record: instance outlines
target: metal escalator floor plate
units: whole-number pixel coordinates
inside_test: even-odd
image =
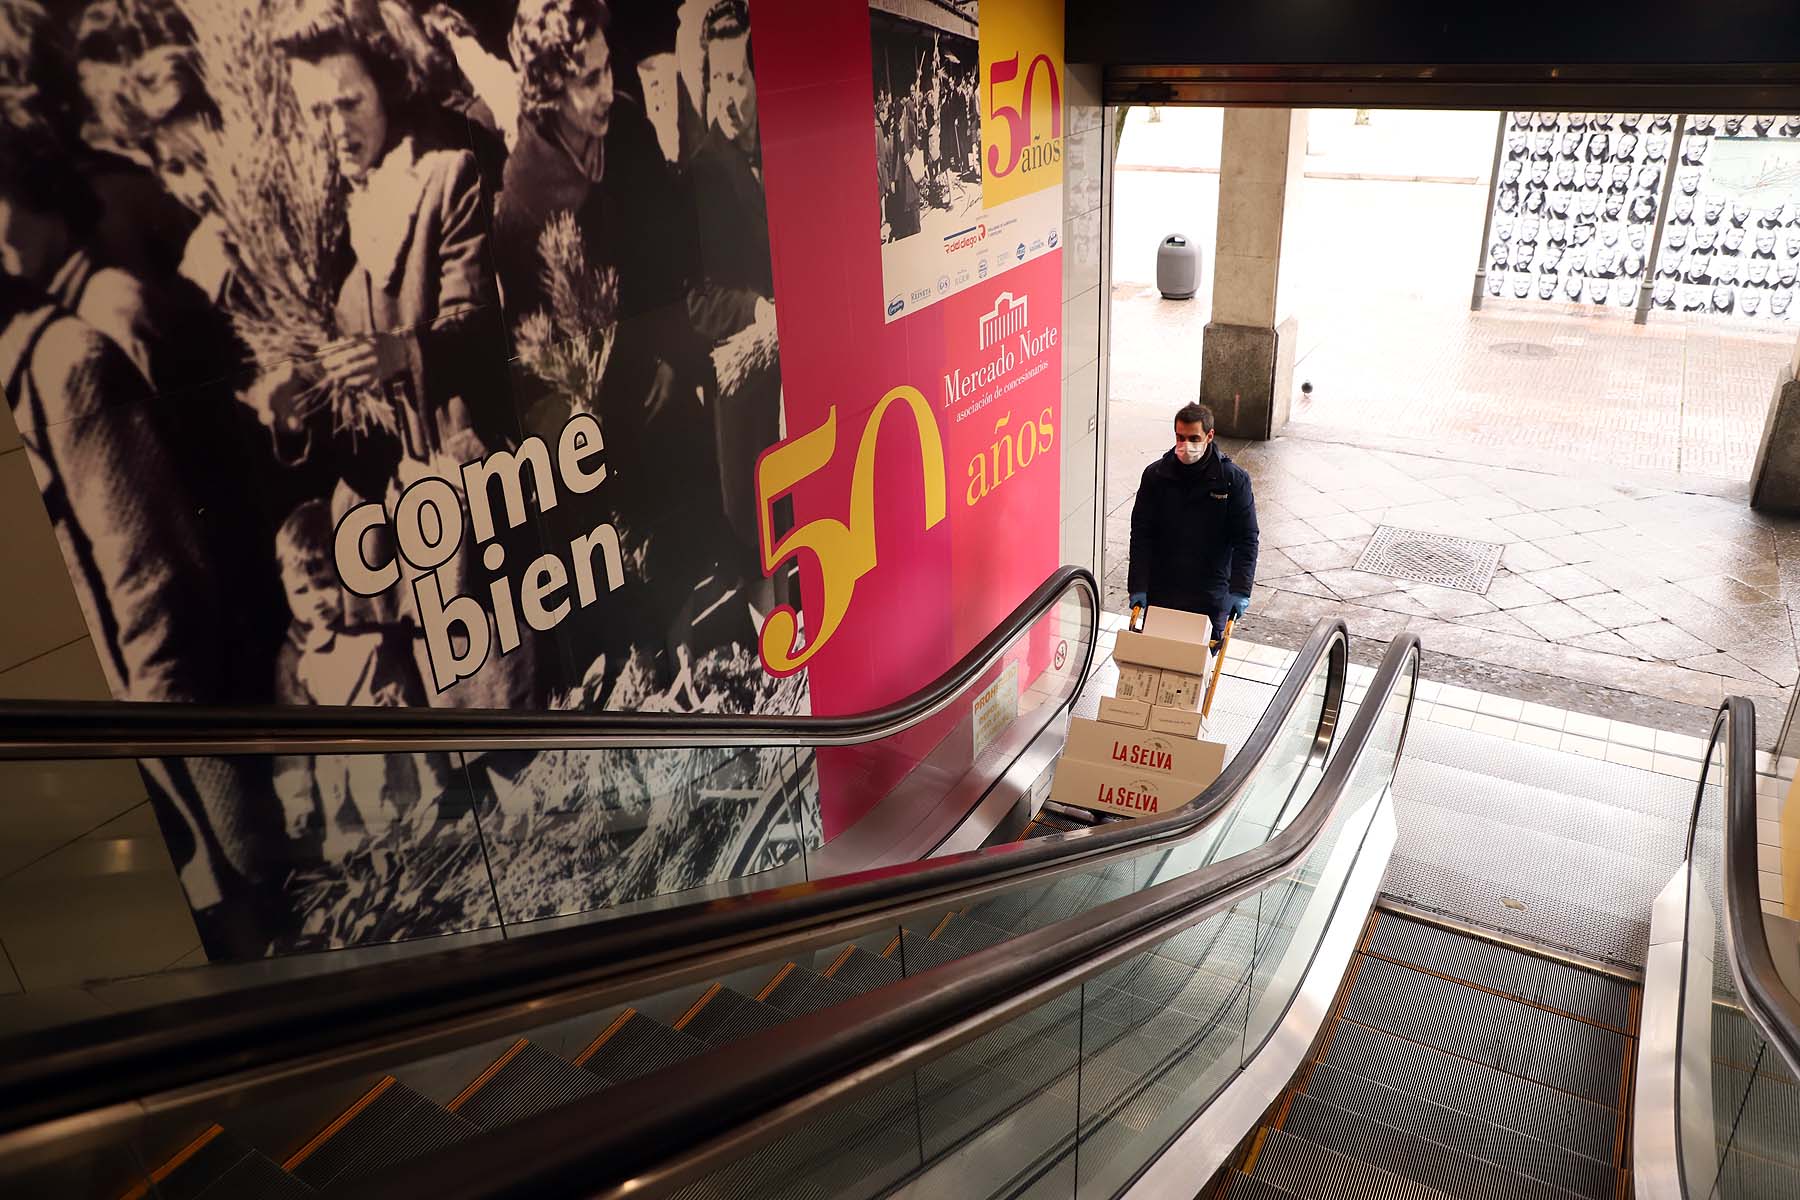
[[[1394,788],[1399,835],[1383,892],[1417,906],[1600,961],[1641,969],[1648,946],[1648,916],[1653,900],[1683,858],[1694,785],[1686,780],[1425,722],[1414,722]]]

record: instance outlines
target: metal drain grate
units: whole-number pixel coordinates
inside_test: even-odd
[[[1359,571],[1418,581],[1479,594],[1488,590],[1504,549],[1500,544],[1381,525],[1375,531],[1356,565]]]

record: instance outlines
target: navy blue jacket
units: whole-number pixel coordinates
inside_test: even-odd
[[[1146,592],[1152,605],[1202,613],[1222,622],[1229,594],[1249,595],[1254,581],[1259,541],[1250,476],[1218,450],[1215,442],[1199,462],[1184,465],[1171,449],[1144,470],[1132,512],[1128,593]]]

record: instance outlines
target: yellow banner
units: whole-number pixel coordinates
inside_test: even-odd
[[[981,118],[983,205],[990,211],[1005,202],[1062,184],[1063,173],[1064,0],[984,0],[980,7]]]

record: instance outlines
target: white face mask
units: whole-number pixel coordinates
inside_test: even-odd
[[[1206,448],[1206,444],[1196,445],[1185,441],[1176,443],[1175,451],[1180,461],[1190,465],[1199,461],[1204,455]]]

